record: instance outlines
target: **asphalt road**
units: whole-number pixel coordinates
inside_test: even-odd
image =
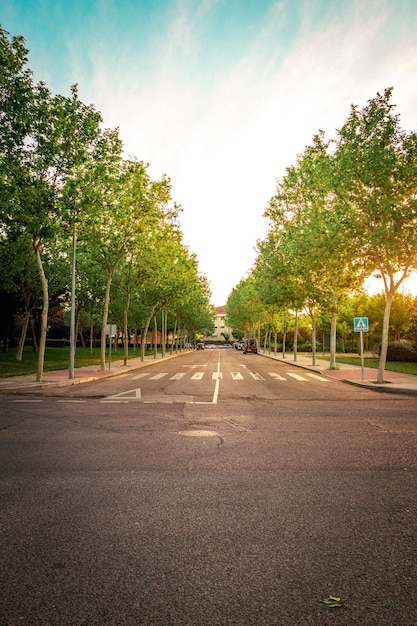
[[[0,625],[230,625],[325,626],[330,625],[415,626],[417,622],[417,488],[417,407],[415,398],[374,392],[310,374],[286,364],[230,350],[193,352],[114,379],[62,389],[50,389],[46,395],[0,397],[1,504]],[[341,598],[341,607],[331,608],[319,601],[331,595]]]

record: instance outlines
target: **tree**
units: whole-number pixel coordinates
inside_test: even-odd
[[[55,241],[66,217],[64,197],[66,185],[71,183],[74,172],[88,157],[88,148],[99,132],[100,115],[90,106],[86,106],[79,100],[76,86],[72,87],[70,98],[58,95],[52,96],[44,83],[32,84],[31,72],[25,68],[27,51],[24,47],[23,38],[13,38],[11,43],[4,30],[0,32],[1,54],[7,70],[1,76],[1,99],[4,106],[0,121],[0,167],[2,196],[5,200],[2,208],[1,223],[6,237],[10,236],[11,229],[19,228],[21,233],[26,233],[31,239],[33,252],[42,290],[42,307],[37,376],[39,382],[42,378],[47,329],[49,299],[48,284],[43,261],[43,256],[50,242]]]
[[[386,298],[377,382],[383,383],[388,343],[390,313],[394,295],[402,283],[417,266],[417,133],[407,133],[400,128],[398,115],[394,115],[394,105],[390,103],[392,87],[368,101],[362,111],[353,105],[348,120],[338,132],[337,147],[335,154],[334,187],[340,209],[346,213],[346,226],[355,236],[361,261],[378,273],[382,279]]]
[[[265,249],[273,247],[273,239],[278,239],[281,271],[281,280],[285,283],[285,293],[291,285],[294,295],[298,294],[298,304],[308,309],[312,322],[313,364],[315,360],[315,313],[318,307],[331,311],[330,368],[336,368],[336,330],[338,302],[345,294],[361,284],[365,274],[363,265],[358,262],[353,233],[344,227],[345,219],[344,213],[336,202],[333,187],[333,157],[330,151],[330,143],[324,139],[324,134],[320,131],[313,139],[313,144],[307,147],[304,153],[298,156],[296,164],[288,169],[285,177],[277,186],[276,192],[264,214],[272,221],[271,243]],[[269,260],[269,266],[277,266],[276,262]],[[286,276],[282,275],[284,267]]]

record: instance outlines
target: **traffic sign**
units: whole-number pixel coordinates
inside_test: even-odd
[[[368,318],[366,317],[355,317],[354,320],[354,331],[357,332],[368,332],[369,328],[368,323]]]

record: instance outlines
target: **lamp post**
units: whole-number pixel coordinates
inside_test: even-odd
[[[72,259],[71,282],[71,302],[70,325],[70,349],[69,372],[69,378],[70,380],[74,379],[75,348],[76,337],[75,336],[75,282],[76,260],[76,227],[74,222],[72,242]]]

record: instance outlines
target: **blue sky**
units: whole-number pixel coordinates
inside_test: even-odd
[[[265,235],[267,225],[262,215],[277,181],[321,128],[330,138],[348,117],[351,103],[360,106],[390,85],[394,87],[393,101],[406,131],[417,130],[417,0],[102,0],[2,0],[0,24],[13,35],[24,35],[29,52],[29,64],[37,80],[44,80],[52,91],[68,95],[71,84],[78,83],[81,100],[97,105],[107,127],[119,127],[126,154],[150,163],[150,173],[156,180],[164,172],[172,179],[174,199],[184,207],[181,220],[185,243],[198,255],[200,269],[209,279],[215,305],[224,304],[232,288],[247,275],[255,258],[255,241]]]

